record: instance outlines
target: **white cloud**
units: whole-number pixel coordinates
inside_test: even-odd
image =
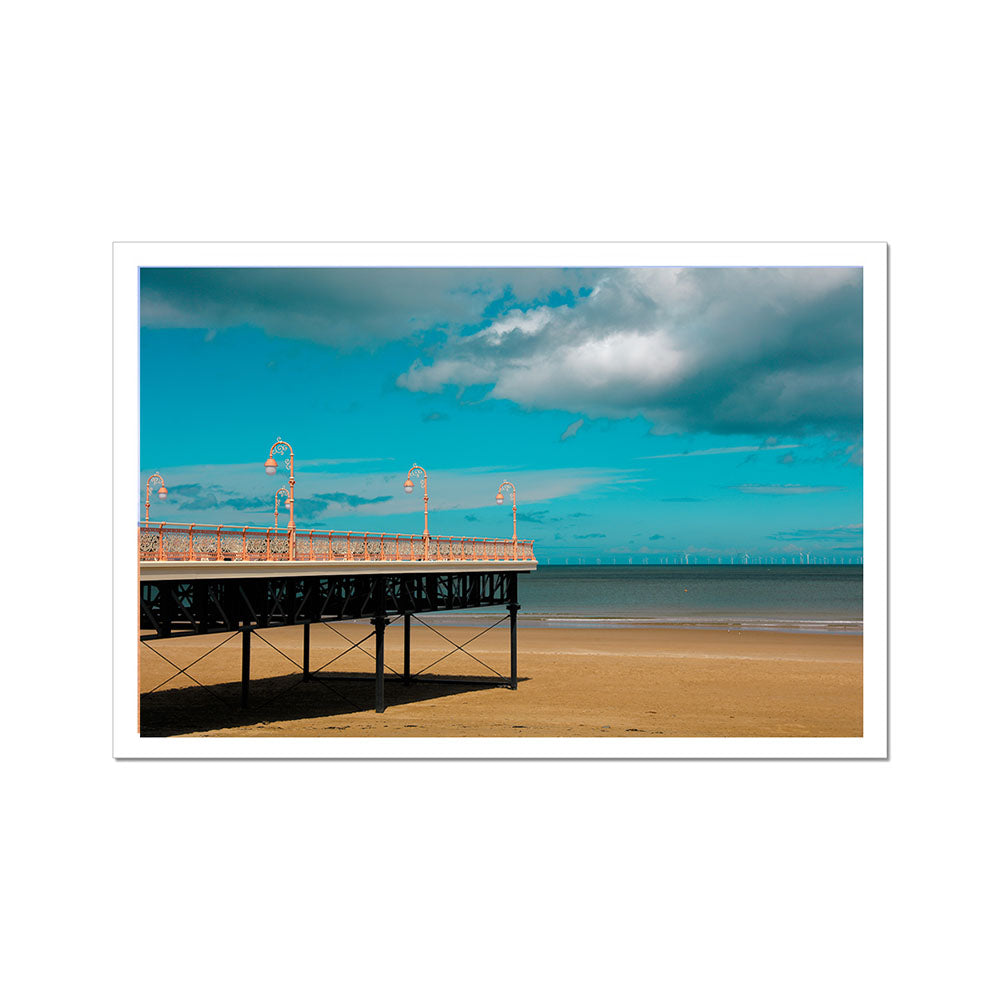
[[[792,495],[831,492],[842,489],[842,487],[826,485],[820,486],[812,486],[793,484],[778,485],[756,484],[742,484],[731,488],[747,494]]]
[[[564,409],[594,418],[647,417],[660,434],[683,431],[800,433],[810,429],[853,431],[861,425],[861,305],[860,270],[844,268],[757,269],[753,268],[640,268],[608,270],[597,282],[593,294],[570,306],[514,310],[475,335],[449,338],[429,361],[417,361],[396,382],[413,391],[438,392],[450,386],[489,385],[488,397],[509,400],[529,409]]]

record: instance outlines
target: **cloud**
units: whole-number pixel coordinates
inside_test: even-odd
[[[777,485],[757,484],[744,484],[728,487],[747,494],[790,495],[821,493],[842,490],[841,486],[809,486],[794,484]]]
[[[404,493],[400,473],[362,470],[333,458],[320,458],[296,463],[296,522],[302,527],[353,530],[381,522],[382,517],[403,515],[422,527],[422,502],[419,496]],[[170,492],[165,500],[152,497],[151,518],[206,524],[273,524],[274,489],[284,484],[282,479],[268,481],[259,462],[233,464],[165,467],[161,470]],[[510,516],[494,503],[498,483],[509,470],[492,466],[460,469],[435,468],[431,497],[431,528],[435,533],[460,534],[467,516],[478,516],[483,523],[497,523]],[[559,499],[583,495],[627,480],[627,469],[592,467],[550,469],[523,467],[517,470],[518,524],[550,522],[587,515],[582,512],[557,516],[546,505]],[[137,496],[139,516],[144,517],[142,483],[152,469],[143,471]]]
[[[652,541],[660,540],[666,537],[661,534],[657,533],[649,536],[649,540]]]
[[[340,346],[354,346],[404,339],[424,330],[478,326],[502,305],[574,301],[584,287],[594,284],[598,271],[555,268],[350,268],[151,268],[141,269],[140,314],[142,327],[154,329],[184,328],[217,331],[250,325],[275,336],[302,338]]]
[[[172,495],[175,497],[197,497],[203,495],[205,488],[203,485],[195,483],[186,483],[182,484],[169,486],[168,496]],[[212,489],[222,489],[219,487],[212,487]]]
[[[548,509],[529,512],[521,512],[521,518],[522,522],[533,523],[542,523],[546,520],[547,510]]]
[[[691,503],[698,502],[704,502],[704,498],[680,497],[666,497],[660,498],[661,502]]]
[[[579,534],[572,536],[576,539],[585,539],[600,538],[604,538],[607,536],[603,533],[594,532],[596,533]]]
[[[437,411],[433,411],[424,414],[422,417],[422,422],[434,422],[445,421],[449,419],[447,415]]]
[[[560,441],[562,442],[576,436],[576,435],[583,425],[584,423],[584,419],[580,419],[570,424],[560,436]]]
[[[798,443],[778,444],[771,438],[767,443],[758,446],[752,445],[721,447],[674,453],[646,456],[647,459],[660,459],[690,457],[710,456],[748,452],[752,453],[760,451],[781,450],[802,447]]]
[[[316,494],[316,499],[324,501],[328,504],[344,505],[353,508],[364,505],[384,503],[394,498],[390,495],[368,497],[340,492],[322,493]]]
[[[818,529],[796,529],[777,532],[767,537],[773,540],[801,542],[816,541],[831,541],[852,542],[859,546],[863,537],[863,524],[852,524]]]
[[[779,463],[788,465],[789,464],[793,464],[795,461],[795,456],[792,452],[788,452],[780,458]]]
[[[863,447],[860,440],[829,451],[817,461],[824,461],[834,462],[841,465],[863,467]]]
[[[683,432],[795,434],[827,432],[849,435],[861,432],[861,269],[852,268],[637,268],[605,270],[590,295],[573,303],[509,310],[477,334],[447,337],[426,361],[416,361],[396,384],[415,392],[439,392],[449,387],[487,386],[486,397],[511,401],[527,409],[564,409],[592,418],[646,418],[658,434]]]

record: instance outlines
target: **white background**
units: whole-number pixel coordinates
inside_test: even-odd
[[[994,55],[984,5],[796,4],[383,4],[366,12],[330,4],[25,5],[4,17],[4,409],[8,452],[5,477],[4,672],[6,980],[18,996],[300,996],[307,990],[346,996],[978,996],[988,993],[996,887],[994,820],[997,690],[994,615],[995,246]],[[114,762],[111,758],[110,607],[111,241],[116,240],[888,240],[891,278],[891,759],[887,762]]]

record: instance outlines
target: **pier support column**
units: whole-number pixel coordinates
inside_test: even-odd
[[[377,713],[385,712],[384,683],[384,647],[385,629],[390,619],[384,616],[379,616],[371,619],[371,623],[375,628],[376,649],[375,654],[375,709]]]
[[[407,612],[404,615],[404,638],[403,661],[403,678],[404,684],[410,684],[410,654],[411,618],[411,614]]]
[[[517,574],[511,572],[508,576],[509,580],[509,594],[510,602],[507,606],[510,619],[510,690],[517,690],[517,612],[520,606],[517,602]]]
[[[303,679],[308,682],[310,675],[310,668],[309,664],[310,654],[310,624],[306,623],[303,627]]]
[[[241,708],[245,709],[248,705],[249,699],[250,677],[250,644],[252,632],[252,628],[244,628],[242,631],[242,660],[241,683]]]

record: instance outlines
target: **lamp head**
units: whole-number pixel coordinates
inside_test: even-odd
[[[269,475],[275,475],[277,468],[277,463],[273,457],[269,457],[265,464],[265,472]]]
[[[158,495],[161,499],[167,496],[168,492],[166,486],[162,486],[157,490]]]
[[[408,476],[404,484],[404,491],[409,494],[413,492],[414,485],[412,481]]]
[[[502,493],[498,491],[498,493],[496,496],[496,502],[499,506],[499,504],[503,504],[504,500]]]

